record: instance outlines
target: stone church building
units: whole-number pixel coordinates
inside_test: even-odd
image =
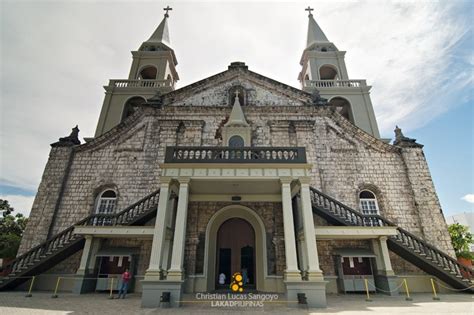
[[[289,304],[307,302],[310,306],[325,307],[327,293],[364,291],[366,283],[370,290],[396,294],[402,279],[407,279],[413,292],[430,291],[430,277],[457,289],[469,288],[472,271],[456,262],[447,228],[421,144],[403,135],[397,126],[393,144],[380,136],[366,80],[349,79],[344,59],[345,53],[327,38],[309,10],[307,44],[300,61],[299,90],[252,71],[242,62],[233,62],[222,72],[178,89],[177,56],[170,42],[167,13],[153,34],[133,53],[129,78],[109,81],[94,137],[80,143],[77,126],[71,134],[53,143],[17,259],[4,268],[9,275],[0,282],[2,290],[28,285],[24,277],[36,275],[35,289],[53,290],[60,276],[59,289],[78,293],[109,290],[127,268],[132,274],[130,291],[142,293],[142,307],[157,307],[168,292],[171,305],[179,306],[187,293],[210,292],[228,292],[232,274],[239,272],[244,276],[244,292],[268,292],[281,294]]]

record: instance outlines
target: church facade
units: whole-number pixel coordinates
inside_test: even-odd
[[[349,79],[343,52],[330,42],[310,12],[306,48],[301,57],[300,90],[253,72],[242,62],[232,62],[225,71],[178,89],[177,58],[170,42],[167,13],[151,37],[132,53],[133,59],[128,80],[109,80],[95,136],[80,144],[77,126],[70,135],[53,143],[17,258],[7,269],[11,273],[0,284],[3,289],[22,286],[20,276],[38,275],[37,288],[52,288],[58,275],[63,278],[62,289],[80,293],[108,289],[126,268],[132,272],[131,290],[142,293],[142,307],[159,307],[161,298],[178,307],[186,293],[229,291],[232,274],[241,273],[244,291],[282,293],[290,301],[307,302],[310,306],[325,307],[327,293],[362,291],[368,283],[371,291],[396,293],[402,278],[409,279],[414,291],[429,291],[431,276],[454,288],[469,288],[472,271],[456,263],[446,225],[421,144],[404,136],[397,126],[394,144],[380,137],[366,81]]]

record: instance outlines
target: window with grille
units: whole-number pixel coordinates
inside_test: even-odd
[[[99,214],[111,214],[115,212],[116,200],[116,194],[115,192],[111,190],[107,190],[102,193],[99,198],[96,209],[96,213]]]
[[[359,195],[360,203],[360,208],[363,214],[372,215],[377,215],[379,214],[379,210],[376,198],[374,194],[372,192],[365,190],[366,191],[362,191]]]

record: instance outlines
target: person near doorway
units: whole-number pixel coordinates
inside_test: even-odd
[[[242,270],[243,284],[247,284],[249,280],[248,279],[248,272],[246,268],[243,268]]]
[[[122,295],[122,299],[124,299],[127,293],[129,283],[131,276],[131,275],[129,272],[128,268],[127,268],[121,277],[121,282],[118,297],[119,299]]]
[[[219,274],[219,280],[218,280],[220,285],[224,285],[225,284],[226,276],[224,273],[220,273],[222,274]]]

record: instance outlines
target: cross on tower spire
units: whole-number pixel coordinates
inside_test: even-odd
[[[314,9],[309,6],[304,10],[307,11],[308,11],[310,17],[311,16],[312,16],[311,10],[312,11],[314,11]]]
[[[168,11],[172,10],[172,9],[169,5],[165,8],[162,9],[167,12],[165,14],[164,16],[167,18],[169,17]]]

